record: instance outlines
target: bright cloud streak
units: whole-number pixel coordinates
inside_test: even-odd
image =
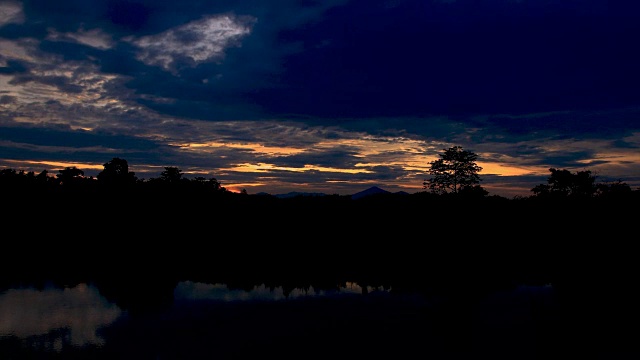
[[[248,150],[252,152],[274,156],[284,156],[302,153],[306,150],[302,149],[290,147],[278,147],[266,146],[261,144],[251,143],[240,144],[240,143],[211,142],[207,143],[200,143],[174,144],[171,145],[180,147],[181,150],[192,151],[198,152],[204,150],[217,149],[224,148],[244,150]]]
[[[251,27],[256,18],[248,17],[237,17],[230,15],[214,15],[200,19],[155,35],[124,39],[131,42],[140,49],[137,58],[148,65],[160,66],[166,70],[175,70],[176,64],[181,61],[188,60],[194,65],[209,61],[220,61],[224,56],[225,49],[231,46],[238,45],[238,41],[243,37],[251,33]]]
[[[74,162],[46,161],[25,161],[7,160],[3,161],[9,164],[31,165],[31,167],[40,166],[47,170],[55,171],[68,167],[75,167],[84,171],[87,170],[98,170],[102,171],[104,168],[103,164],[97,164]],[[22,165],[18,168],[22,169]]]
[[[346,173],[350,174],[367,173],[371,173],[371,171],[364,169],[343,169],[310,165],[304,165],[304,167],[294,168],[296,167],[283,167],[272,164],[260,163],[254,164],[248,163],[244,163],[231,168],[221,169],[221,171],[251,172],[268,172],[276,170],[280,171],[299,172],[306,172],[313,171],[337,173]]]
[[[14,23],[21,24],[24,20],[23,6],[20,2],[8,0],[0,4],[0,27],[9,24]]]
[[[102,50],[106,50],[112,48],[115,43],[111,37],[111,36],[105,33],[100,29],[85,30],[81,28],[77,32],[73,33],[69,32],[65,33],[59,33],[53,29],[49,29],[49,35],[46,39],[57,41],[68,41],[75,42]]]
[[[22,60],[31,62],[35,61],[34,57],[31,55],[35,50],[38,45],[38,41],[31,39],[9,40],[4,39],[0,38],[0,65],[5,66],[7,65],[6,60],[9,59],[18,60]]]

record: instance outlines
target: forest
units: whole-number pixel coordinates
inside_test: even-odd
[[[433,177],[425,182],[425,191],[409,194],[378,194],[356,199],[342,195],[281,197],[230,192],[214,178],[186,178],[178,167],[165,167],[159,178],[139,179],[130,171],[126,160],[113,157],[96,177],[85,177],[82,169],[67,167],[51,177],[46,170],[38,174],[14,169],[0,169],[0,190],[6,214],[2,245],[12,262],[28,255],[29,270],[54,265],[54,270],[72,269],[74,273],[114,273],[132,268],[152,269],[159,274],[227,272],[273,276],[294,272],[301,280],[333,274],[337,277],[369,277],[372,282],[411,280],[426,273],[437,274],[434,280],[456,277],[474,281],[480,279],[504,283],[528,281],[547,282],[565,275],[566,268],[588,272],[589,256],[597,255],[599,264],[616,264],[611,269],[627,264],[622,259],[632,253],[624,252],[633,242],[640,189],[633,189],[623,182],[601,183],[588,171],[575,172],[551,168],[547,184],[536,185],[529,197],[506,198],[488,194],[479,184],[475,155],[457,146],[444,151],[440,159],[431,163]],[[459,169],[461,162],[468,171],[449,175],[446,164]]]

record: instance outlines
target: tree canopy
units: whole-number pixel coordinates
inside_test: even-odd
[[[103,164],[104,170],[100,172],[97,176],[98,181],[105,184],[110,185],[119,185],[134,184],[137,179],[134,172],[130,172],[129,169],[127,160],[116,157],[111,160]]]
[[[531,189],[535,197],[542,198],[560,198],[583,199],[596,197],[603,198],[616,198],[631,194],[632,190],[630,186],[620,180],[613,182],[596,182],[597,178],[590,170],[585,170],[573,172],[566,169],[549,168],[551,173],[547,180],[547,184],[540,184]]]
[[[447,149],[443,149],[443,153],[439,154],[440,158],[429,163],[430,167],[428,172],[432,177],[423,181],[423,188],[429,190],[433,193],[441,194],[454,193],[452,194],[468,193],[484,195],[488,193],[478,185],[481,180],[478,174],[482,169],[476,162],[478,155],[471,151],[464,150],[461,146],[454,146]]]

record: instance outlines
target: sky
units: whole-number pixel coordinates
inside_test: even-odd
[[[124,158],[139,179],[157,178],[166,166],[178,167],[186,177],[216,178],[227,190],[277,194],[295,191],[350,195],[375,185],[389,191],[420,192],[431,162],[450,147],[459,146],[478,155],[481,184],[490,194],[508,197],[532,195],[531,188],[547,181],[551,168],[593,172],[599,182],[622,180],[636,190],[640,185],[640,1],[593,0],[174,0],[0,0],[0,168],[54,173],[72,165],[95,177],[112,158]]]

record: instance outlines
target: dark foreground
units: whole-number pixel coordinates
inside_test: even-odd
[[[111,328],[117,345],[90,353],[69,351],[64,357],[120,358],[128,352],[131,358],[197,358],[199,345],[214,338],[236,347],[221,358],[253,358],[257,356],[332,358],[411,358],[430,354],[437,358],[473,358],[546,359],[558,357],[585,357],[607,359],[638,358],[634,325],[640,318],[634,286],[638,269],[634,240],[637,231],[627,203],[532,203],[482,201],[434,203],[396,198],[379,201],[327,201],[322,199],[279,202],[268,199],[233,203],[180,198],[136,199],[115,197],[87,203],[72,198],[18,205],[9,215],[4,240],[0,288],[66,286],[83,283],[94,284],[105,298],[137,316],[162,313],[166,321]],[[316,299],[287,305],[265,304],[239,311],[203,310],[186,330],[170,320],[176,305],[173,289],[184,280],[208,284],[222,283],[241,290],[263,284],[268,287],[334,289],[347,281],[391,290],[392,297],[369,302],[376,294],[337,303]],[[8,359],[40,355],[13,351],[23,346],[6,339],[1,340]],[[523,287],[547,288],[544,297],[512,297]],[[152,357],[133,342],[151,342],[159,352]],[[273,336],[266,337],[253,328],[273,326]],[[385,307],[390,303],[417,297],[420,301]],[[175,344],[161,341],[165,335],[178,340]],[[208,325],[207,316],[224,325]],[[479,319],[492,326],[478,329]],[[516,331],[528,333],[520,338]]]

